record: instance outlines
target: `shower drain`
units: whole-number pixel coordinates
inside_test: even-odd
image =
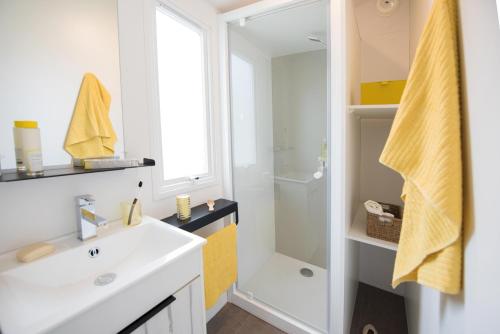
[[[300,274],[305,277],[312,277],[314,274],[312,270],[308,268],[304,268],[300,269]]]
[[[107,273],[99,276],[94,280],[94,284],[97,286],[103,286],[107,285],[111,283],[116,279],[117,275],[114,273]]]

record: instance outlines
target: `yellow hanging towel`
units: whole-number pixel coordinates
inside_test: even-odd
[[[459,92],[459,67],[457,38],[457,10],[455,0],[435,0],[431,11],[431,15],[422,34],[403,97],[388,139],[380,159],[381,163],[400,173],[404,179],[402,197],[405,202],[405,209],[400,240],[397,253],[392,283],[394,287],[405,281],[414,281],[446,293],[457,294],[461,289],[462,243],[462,171]]]
[[[208,309],[215,305],[220,295],[231,287],[236,280],[237,276],[237,258],[236,249],[237,229],[235,224],[230,224],[207,238],[207,244],[203,247],[204,270],[205,300],[205,307]]]
[[[114,148],[117,138],[109,118],[109,109],[111,101],[110,95],[106,89],[99,81],[94,74],[88,73],[84,76],[69,128],[64,146],[65,150],[74,158],[88,158],[113,156],[114,152]]]

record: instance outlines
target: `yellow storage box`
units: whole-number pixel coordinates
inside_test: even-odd
[[[384,104],[399,104],[406,84],[406,80],[399,80],[395,81],[389,81],[373,82],[361,83],[361,104],[365,105]]]

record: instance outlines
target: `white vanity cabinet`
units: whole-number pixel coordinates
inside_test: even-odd
[[[148,216],[143,216],[142,224],[125,228],[120,221],[113,222],[95,238],[85,242],[78,241],[75,235],[50,241],[57,248],[54,253],[39,260],[20,265],[16,260],[16,250],[0,256],[0,321],[2,334],[39,334],[43,333],[60,334],[101,334],[132,333],[145,324],[146,333],[206,333],[203,290],[203,265],[202,248],[207,240]],[[99,257],[89,257],[89,251],[99,249]]]
[[[206,333],[206,328],[204,320],[203,289],[201,280],[199,277],[194,280],[173,294],[175,300],[140,327],[135,330],[132,334],[202,334]]]

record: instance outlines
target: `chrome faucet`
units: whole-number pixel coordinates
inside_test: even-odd
[[[102,226],[107,224],[107,220],[95,214],[95,202],[94,198],[90,195],[82,195],[76,197],[77,220],[78,238],[83,241],[97,236],[97,227]]]

